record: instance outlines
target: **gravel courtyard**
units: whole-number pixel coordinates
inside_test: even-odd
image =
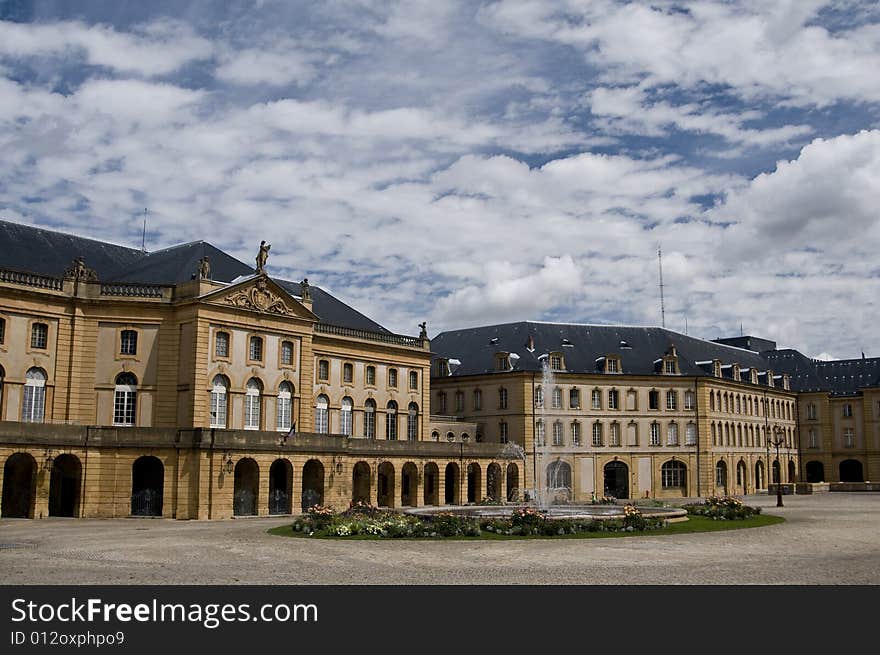
[[[746,502],[764,507],[767,513],[785,516],[786,523],[762,528],[713,533],[610,539],[493,541],[338,541],[275,537],[265,533],[269,528],[289,522],[290,518],[252,519],[200,522],[147,519],[78,520],[74,519],[0,520],[0,579],[5,584],[576,584],[880,584],[880,493],[828,493],[811,496],[785,496],[785,508],[775,508],[775,497],[751,496]]]

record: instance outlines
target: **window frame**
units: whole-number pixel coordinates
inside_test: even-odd
[[[224,328],[218,328],[214,330],[213,349],[212,348],[213,355],[212,359],[215,361],[221,361],[230,362],[232,355],[232,331]],[[226,354],[224,355],[219,354],[217,348],[220,335],[225,335],[226,339]]]
[[[249,333],[247,340],[247,364],[250,365],[255,364],[261,366],[264,364],[266,351],[265,344],[266,346],[265,339],[262,335],[251,333]],[[257,359],[252,356],[254,351],[254,343],[258,342],[260,345],[260,358]]]
[[[33,319],[29,321],[28,347],[26,351],[31,352],[48,353],[49,348],[50,336],[49,322],[42,319]],[[34,345],[36,333],[38,327],[46,328],[43,336],[44,342],[43,346]]]
[[[278,353],[278,360],[279,368],[295,368],[296,364],[296,347],[294,341],[290,339],[283,338],[279,340]],[[290,352],[290,357],[289,361],[285,361],[285,346],[289,344]]]
[[[133,359],[137,358],[138,352],[138,347],[140,339],[139,330],[133,327],[128,326],[118,329],[117,358],[128,358]],[[126,335],[133,335],[134,341],[134,350],[130,352],[125,351],[126,343]]]

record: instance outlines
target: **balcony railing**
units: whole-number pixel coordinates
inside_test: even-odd
[[[44,275],[31,273],[27,273],[4,269],[0,269],[0,282],[12,283],[21,285],[53,290],[62,290],[63,286],[63,279]]]
[[[148,298],[162,298],[164,287],[157,285],[119,283],[113,284],[101,284],[100,293],[103,296],[147,297]]]
[[[316,324],[316,331],[322,333],[340,336],[356,338],[411,347],[418,348],[424,347],[424,341],[422,338],[363,330],[345,327],[320,322]]]

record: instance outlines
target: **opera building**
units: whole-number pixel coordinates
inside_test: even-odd
[[[0,220],[0,465],[3,518],[158,516],[182,519],[217,519],[250,515],[289,514],[318,503],[344,509],[351,501],[396,507],[518,500],[535,487],[549,488],[558,501],[589,501],[595,496],[660,498],[763,491],[772,483],[859,483],[880,477],[880,359],[820,363],[766,341],[747,337],[710,342],[662,329],[524,322],[444,332],[429,340],[424,324],[418,336],[396,335],[317,286],[272,277],[265,243],[251,267],[203,241],[148,252]]]

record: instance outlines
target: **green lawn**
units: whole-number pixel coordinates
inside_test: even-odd
[[[344,537],[335,536],[318,538],[340,540],[374,540],[383,539],[391,541],[400,539],[424,541],[429,540],[505,540],[528,539],[583,539],[600,538],[647,537],[763,527],[783,522],[785,518],[761,514],[747,519],[731,521],[725,520],[715,520],[700,516],[690,516],[688,521],[670,524],[662,529],[639,532],[591,532],[555,536],[531,535],[527,536],[513,535],[504,535],[483,531],[481,536],[434,537],[402,538],[394,539],[370,535],[360,535]],[[309,538],[305,533],[293,531],[291,524],[269,529],[268,534],[287,537]]]

